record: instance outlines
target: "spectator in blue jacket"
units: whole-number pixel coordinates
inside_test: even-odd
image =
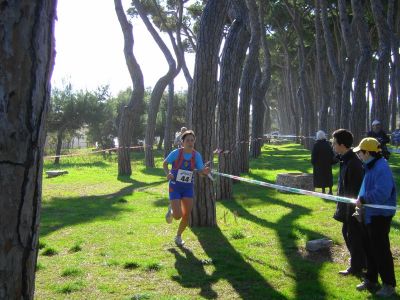
[[[378,275],[380,275],[382,282],[382,287],[376,294],[377,296],[388,297],[394,294],[396,283],[393,259],[390,247],[389,235],[392,218],[396,211],[395,209],[388,209],[365,207],[363,213],[363,221],[366,227],[368,239],[366,252],[367,264],[367,271],[364,282],[356,286],[358,290],[376,290],[378,287]],[[365,169],[365,175],[361,186],[356,205],[360,207],[364,204],[370,204],[391,206],[396,208],[396,191],[393,176],[387,161],[382,156],[380,145],[376,139],[372,138],[364,138],[354,150],[363,162]]]

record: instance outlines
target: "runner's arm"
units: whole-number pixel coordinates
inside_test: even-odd
[[[172,173],[171,173],[169,169],[167,160],[164,160],[163,165],[164,172],[168,180],[174,179],[174,177]]]

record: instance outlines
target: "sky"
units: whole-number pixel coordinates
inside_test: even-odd
[[[94,90],[99,86],[108,84],[113,95],[131,86],[131,79],[127,68],[123,51],[124,44],[122,31],[115,10],[113,0],[58,0],[57,17],[55,27],[56,53],[55,64],[52,79],[52,87],[62,87],[64,82],[71,83],[75,90],[83,89]],[[159,78],[167,72],[168,64],[161,51],[139,18],[133,20],[134,54],[143,72],[145,87],[153,87]],[[182,90],[187,88],[187,84],[181,72],[175,80],[175,90]],[[193,71],[194,55],[186,56],[189,70]],[[129,8],[131,0],[121,0],[125,11]],[[163,35],[163,39],[172,50],[167,35]]]

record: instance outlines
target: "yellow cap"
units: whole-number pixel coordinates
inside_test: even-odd
[[[353,152],[358,152],[362,150],[372,152],[379,152],[381,151],[380,147],[380,143],[374,138],[368,137],[363,139],[362,139],[359,145],[353,149]]]

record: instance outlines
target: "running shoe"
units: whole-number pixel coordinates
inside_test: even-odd
[[[181,236],[176,236],[175,239],[175,243],[178,247],[182,247],[185,243],[182,239]]]
[[[168,224],[172,223],[173,217],[173,213],[172,208],[169,204],[168,210],[165,216],[166,221]]]

